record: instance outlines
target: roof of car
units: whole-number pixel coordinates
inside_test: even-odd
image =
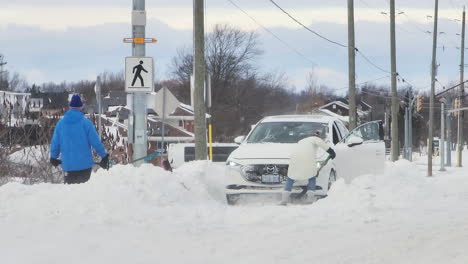
[[[333,121],[338,119],[330,116],[318,114],[307,114],[305,115],[282,115],[265,117],[261,122],[313,122],[328,123],[332,121]]]

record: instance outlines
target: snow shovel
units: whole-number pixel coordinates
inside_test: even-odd
[[[292,193],[290,197],[291,197],[292,200],[299,200],[303,198],[306,194],[308,191],[308,187],[306,186],[300,186],[302,189],[303,190],[299,193]],[[323,167],[325,167],[331,158],[329,155],[323,162],[320,162],[320,167],[319,165],[316,175],[313,177],[318,177],[319,174]]]
[[[145,160],[143,161],[148,162],[156,156],[162,153],[160,152],[155,152],[147,156],[133,160],[129,162],[128,163],[128,164],[132,164],[138,161]],[[111,160],[109,162],[109,168],[115,165],[117,165],[117,163]],[[100,164],[99,162],[95,162],[95,165],[99,165]]]

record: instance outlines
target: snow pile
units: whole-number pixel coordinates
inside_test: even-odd
[[[13,163],[26,165],[37,166],[37,165],[49,160],[49,146],[47,145],[38,145],[36,146],[26,147],[17,151],[13,153],[8,156],[9,161],[13,162]]]
[[[180,171],[171,174],[158,167],[144,164],[136,170],[133,166],[116,165],[108,171],[100,170],[92,176],[88,184],[72,185],[41,184],[30,186],[13,183],[7,184],[0,189],[0,217],[7,220],[45,221],[49,220],[58,221],[64,221],[72,223],[79,219],[81,224],[85,222],[92,224],[118,223],[123,224],[130,222],[136,223],[159,217],[164,217],[168,210],[176,214],[191,214],[198,207],[216,207],[225,205],[225,198],[223,193],[223,186],[212,177],[220,168],[213,166],[208,167],[209,163],[200,162],[190,164]],[[54,219],[49,219],[52,215]]]
[[[310,262],[335,263],[465,263],[468,256],[465,248],[468,242],[468,207],[464,205],[468,199],[468,169],[451,168],[445,173],[436,172],[435,178],[425,177],[425,167],[404,161],[388,163],[384,175],[364,175],[347,184],[341,179],[335,183],[328,197],[310,205],[277,206],[274,201],[227,207],[224,194],[223,166],[207,162],[193,162],[184,165],[171,174],[157,167],[143,166],[137,169],[131,166],[115,166],[110,171],[99,170],[86,185],[61,185],[43,184],[28,186],[12,183],[0,187],[0,253],[3,263],[162,263],[305,263]]]

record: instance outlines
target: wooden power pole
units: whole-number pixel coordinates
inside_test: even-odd
[[[464,81],[464,61],[465,39],[465,9],[464,7],[462,18],[462,22],[461,43],[461,51],[460,74],[460,82],[461,84],[459,92],[458,100],[460,103],[460,107],[463,107],[464,89],[465,86]],[[463,111],[459,111],[457,116],[458,118],[457,122],[458,126],[457,133],[457,167],[462,167],[462,162],[463,140],[463,129],[464,121],[463,123],[464,118]]]
[[[194,99],[195,103],[193,104],[194,108],[195,128],[195,160],[206,160],[207,158],[206,110],[204,101],[205,79],[205,62],[204,27],[204,0],[194,0],[194,21],[193,25],[194,39],[194,85],[195,89],[194,94]]]
[[[429,126],[428,137],[429,137],[427,149],[428,149],[428,169],[427,176],[432,176],[432,166],[433,144],[433,140],[434,118],[434,105],[435,89],[436,73],[437,69],[436,60],[436,55],[438,28],[437,29],[438,17],[438,0],[435,0],[435,7],[433,37],[432,63],[431,68],[431,84],[430,101],[429,122]]]
[[[397,93],[397,82],[396,59],[396,49],[395,26],[395,0],[390,0],[390,35],[391,59],[391,94],[392,98],[391,111],[391,160],[394,161],[398,160],[400,149],[399,145],[398,124],[398,119],[399,105]]]
[[[355,41],[354,18],[354,0],[348,0],[348,53],[349,75],[349,129],[351,130],[357,127],[357,120],[356,99],[355,68]]]

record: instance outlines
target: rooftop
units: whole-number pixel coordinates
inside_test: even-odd
[[[331,121],[336,120],[336,118],[322,114],[307,114],[303,115],[282,115],[265,117],[261,122],[314,122],[327,123]]]

